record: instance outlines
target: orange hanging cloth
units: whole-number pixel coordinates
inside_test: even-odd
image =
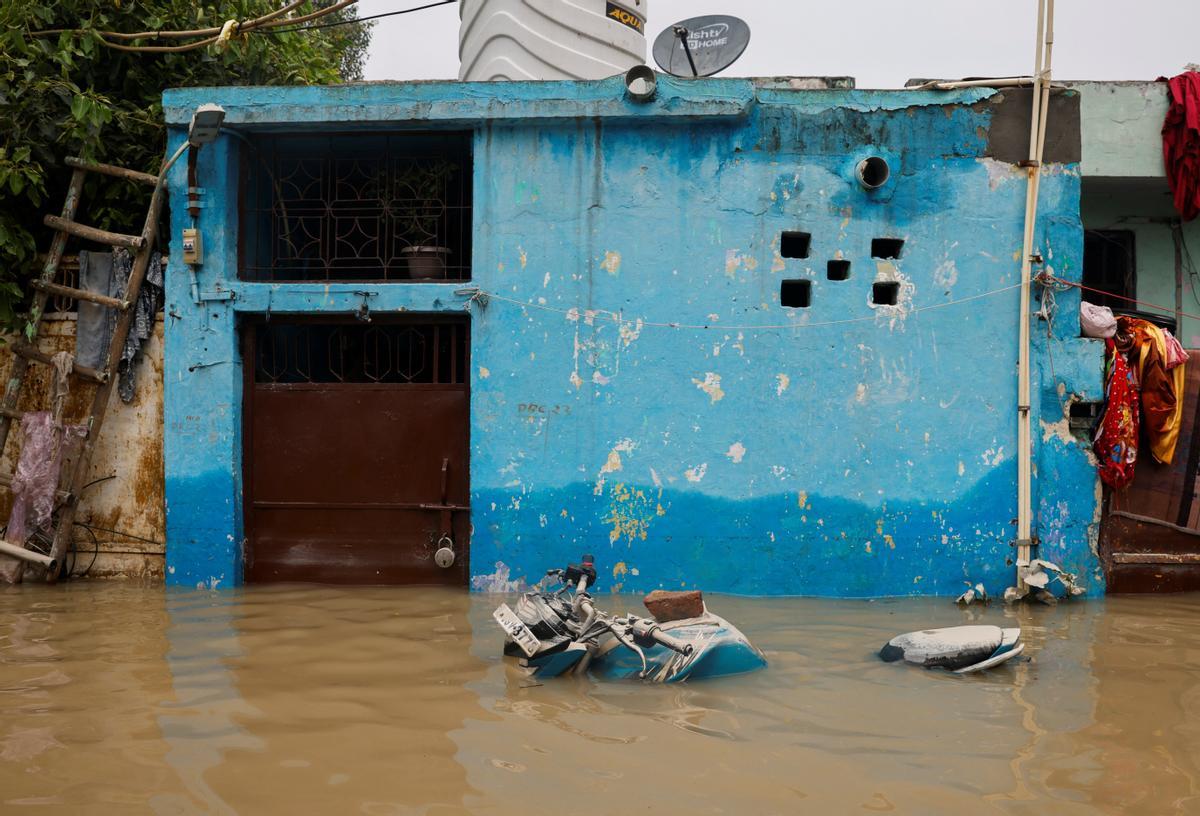
[[[1118,335],[1128,335],[1132,342],[1130,357],[1131,366],[1137,372],[1141,390],[1141,417],[1149,440],[1151,453],[1155,460],[1163,464],[1171,464],[1179,437],[1183,405],[1185,366],[1181,365],[1168,369],[1169,362],[1167,341],[1163,331],[1151,322],[1121,315],[1118,319]]]
[[[1164,164],[1175,206],[1183,221],[1190,221],[1200,214],[1200,72],[1189,71],[1168,80],[1161,76],[1158,81],[1167,81],[1169,89],[1169,106],[1162,130]]]

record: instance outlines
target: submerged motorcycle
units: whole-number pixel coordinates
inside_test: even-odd
[[[513,609],[502,603],[492,615],[506,634],[505,655],[515,656],[531,676],[540,678],[588,674],[606,680],[637,678],[661,684],[744,673],[766,667],[766,658],[735,626],[708,611],[697,593],[692,593],[694,604],[678,606],[687,617],[679,617],[664,606],[655,618],[610,615],[596,608],[588,589],[596,585],[596,573],[592,556],[584,556],[582,563],[550,571],[535,590],[523,594]]]

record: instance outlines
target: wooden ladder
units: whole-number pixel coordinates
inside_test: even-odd
[[[85,425],[86,437],[79,455],[69,467],[64,490],[60,488],[49,556],[24,548],[24,542],[1,542],[0,551],[46,567],[46,580],[52,583],[58,579],[74,525],[80,494],[85,484],[96,441],[104,421],[116,377],[116,363],[120,360],[135,314],[135,308],[153,251],[165,190],[165,178],[114,166],[68,157],[65,164],[74,168],[61,216],[46,215],[43,222],[56,231],[40,277],[31,284],[35,290],[30,318],[33,340],[14,343],[12,368],[0,406],[0,453],[4,450],[13,421],[21,418],[22,412],[16,410],[30,361],[52,366],[52,357],[35,348],[47,302],[53,295],[65,296],[106,306],[118,310],[118,318],[106,355],[99,369],[73,365],[73,376],[97,386]],[[141,235],[124,235],[88,226],[74,221],[86,174],[92,172],[154,187]],[[122,297],[113,297],[55,283],[61,261],[70,236],[110,246],[127,248],[135,253],[129,280]],[[0,486],[12,488],[12,475],[0,473]]]

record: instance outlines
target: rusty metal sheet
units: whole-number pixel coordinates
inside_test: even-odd
[[[1106,524],[1107,584],[1109,593],[1146,592],[1179,592],[1200,590],[1200,533],[1170,523],[1119,511],[1109,513]]]
[[[164,568],[165,519],[162,434],[163,416],[163,321],[160,313],[154,333],[144,345],[133,402],[125,405],[114,392],[89,470],[89,486],[83,491],[73,538],[78,551],[68,556],[67,566],[75,574],[86,572],[91,577],[136,577],[162,580]],[[75,350],[76,314],[55,312],[45,316],[37,347],[46,354]],[[49,410],[50,369],[37,365],[30,367],[17,409],[22,411]],[[87,414],[95,386],[73,381],[64,414],[67,422],[80,422]],[[12,433],[0,460],[0,472],[11,473],[20,452],[20,432]],[[0,349],[0,381],[6,379],[12,362],[11,345]],[[11,494],[0,489],[0,518],[7,519],[11,505]]]
[[[277,382],[248,382],[246,414],[246,580],[378,584],[416,583],[466,585],[469,541],[469,450],[468,446],[469,396],[466,382]],[[442,536],[450,535],[457,558],[449,569],[438,568],[432,558]],[[352,322],[344,327],[347,332],[358,331]]]

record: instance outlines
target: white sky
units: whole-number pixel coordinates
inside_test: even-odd
[[[744,56],[722,76],[847,75],[856,77],[859,88],[900,87],[910,77],[1013,76],[1032,72],[1036,0],[849,0],[817,2],[802,0],[649,0],[648,41],[667,26],[684,18],[710,13],[731,13],[748,21],[753,35]],[[1151,79],[1180,72],[1188,62],[1200,62],[1200,0],[1057,0],[1053,75],[1059,79]],[[380,20],[376,25],[365,73],[368,80],[453,78],[457,76],[457,3]],[[424,0],[360,0],[359,15],[366,16],[423,4]]]

